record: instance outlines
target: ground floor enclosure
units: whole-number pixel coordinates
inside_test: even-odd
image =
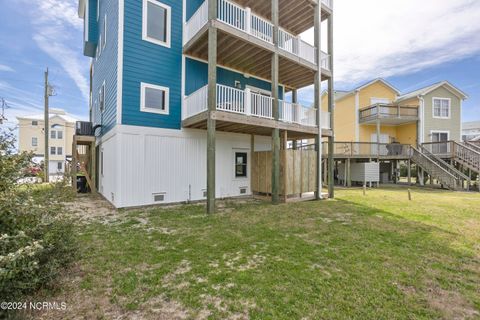
[[[205,200],[207,185],[206,173],[207,159],[207,142],[206,131],[193,129],[173,130],[118,125],[98,141],[99,151],[98,160],[99,170],[98,175],[99,179],[98,190],[105,198],[118,208]],[[255,136],[244,134],[217,132],[216,141],[216,198],[225,198],[252,195],[252,178],[256,174],[252,169],[252,151],[271,151],[271,136]]]

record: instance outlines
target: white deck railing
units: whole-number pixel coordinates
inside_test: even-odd
[[[333,9],[333,0],[322,0],[323,5],[324,4],[331,9]]]
[[[191,117],[204,111],[208,109],[207,101],[208,95],[208,85],[201,88],[185,98],[184,105],[185,103],[184,119]]]
[[[249,116],[261,117],[262,118],[273,119],[273,98],[268,96],[252,92],[249,88],[241,90],[223,85],[217,84],[217,98],[216,109],[218,110],[242,114]],[[303,106],[297,103],[292,103],[279,100],[279,118],[281,122],[295,123],[306,126],[316,126],[316,109]],[[185,102],[184,119],[188,118],[207,110],[208,86],[205,86],[185,98]],[[330,129],[330,117],[328,112],[322,112],[321,119],[322,129]]]
[[[330,55],[322,51],[321,54],[321,68],[328,70],[332,70],[330,68]]]
[[[184,44],[191,40],[202,28],[208,21],[208,0],[205,0],[199,8],[184,26]]]
[[[269,21],[251,12],[250,8],[245,8],[229,0],[216,0],[218,3],[218,10],[217,19],[228,25],[264,41],[271,44],[273,43],[273,24]],[[279,39],[279,47],[284,50],[310,62],[316,65],[316,48],[300,39],[300,37],[293,35],[285,30],[280,29],[278,33]],[[195,14],[185,24],[185,28],[184,44],[192,39],[208,21],[208,0],[206,0],[199,8]],[[322,59],[322,67],[328,69],[329,63],[328,59]]]

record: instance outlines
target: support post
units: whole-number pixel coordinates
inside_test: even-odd
[[[292,102],[293,104],[297,104],[298,102],[298,94],[297,89],[293,89],[292,92]],[[298,150],[298,142],[297,140],[293,140],[292,144],[292,148],[295,150]]]
[[[95,195],[97,191],[96,186],[96,150],[95,141],[90,143],[90,154],[91,158],[90,163],[90,175],[92,183],[91,189],[91,193]]]
[[[216,186],[216,165],[215,161],[216,151],[216,121],[212,116],[216,109],[216,103],[217,63],[217,29],[212,23],[217,15],[217,1],[209,1],[208,6],[208,16],[209,20],[208,37],[208,96],[207,100],[208,108],[207,133],[207,213],[211,214],[215,213],[215,204],[216,194],[215,190]]]
[[[318,200],[322,199],[322,174],[322,140],[321,117],[322,113],[321,90],[321,49],[321,2],[317,2],[314,8],[314,45],[316,49],[316,58],[317,66],[314,81],[314,102],[317,114],[316,119],[318,129],[318,133],[315,140],[317,155],[317,161],[316,166],[317,170],[316,185],[316,199]]]
[[[49,85],[48,80],[49,74],[48,67],[44,75],[44,132],[44,147],[45,145],[44,152],[44,178],[46,183],[50,182],[49,181],[49,151],[50,153],[49,146],[49,96],[50,94],[49,89]]]
[[[376,121],[376,126],[377,146],[377,155],[379,158],[380,154],[380,138],[381,130],[380,121],[378,118]],[[378,114],[377,117],[379,116]],[[377,112],[379,112],[378,110]]]
[[[407,161],[407,172],[408,180],[408,184],[411,185],[411,161],[409,158]]]
[[[335,100],[334,95],[334,79],[333,75],[334,69],[334,63],[333,58],[334,54],[333,35],[333,15],[330,15],[328,19],[328,50],[330,57],[330,66],[331,76],[328,81],[328,109],[330,117],[330,128],[332,132],[332,136],[328,137],[328,186],[329,196],[332,200],[335,196],[334,191],[334,134],[335,130],[334,125]],[[319,52],[321,47],[317,47]]]
[[[273,101],[272,108],[274,120],[279,121],[279,99],[278,95],[279,79],[279,67],[278,44],[279,18],[279,9],[278,0],[272,0],[271,6],[273,29],[273,40],[275,48],[275,51],[272,55],[271,67],[272,89],[272,95]],[[272,204],[278,204],[280,200],[279,194],[280,188],[280,132],[278,128],[272,129],[272,145],[273,149],[272,156]]]
[[[75,193],[77,193],[77,166],[78,160],[77,153],[78,155],[77,149],[77,145],[76,136],[73,137],[72,148],[72,157],[71,174],[72,184],[72,188]]]
[[[347,160],[347,187],[352,187],[351,172],[351,160],[349,157]]]

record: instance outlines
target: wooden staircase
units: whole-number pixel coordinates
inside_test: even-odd
[[[451,141],[452,145],[453,159],[460,164],[469,169],[475,172],[480,173],[480,147],[472,146],[466,143],[462,144]]]
[[[460,190],[465,188],[465,181],[466,183],[467,189],[470,184],[470,178],[458,170],[453,166],[449,164],[423,146],[419,146],[418,150],[412,147],[412,149],[417,150],[423,157],[419,160],[423,162],[418,164],[419,157],[415,155],[415,150],[412,157],[412,161],[416,162],[419,166],[423,168],[430,176],[437,180],[443,185],[448,188],[454,190]]]

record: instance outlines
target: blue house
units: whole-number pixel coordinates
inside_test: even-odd
[[[214,209],[215,199],[251,195],[257,191],[253,185],[257,177],[253,156],[255,152],[271,152],[272,162],[268,174],[272,198],[277,202],[281,191],[280,182],[281,172],[280,149],[297,148],[299,140],[317,139],[317,150],[321,150],[322,138],[332,139],[331,121],[327,106],[320,106],[320,82],[327,80],[332,91],[332,55],[319,50],[322,41],[331,44],[332,30],[332,0],[79,0],[79,15],[84,21],[83,51],[91,60],[91,87],[90,120],[95,128],[98,161],[98,191],[117,207],[125,207],[204,200],[208,200],[210,211]],[[303,106],[297,102],[297,90],[313,84],[317,90],[311,105]],[[322,184],[322,152],[317,152],[316,190],[319,198]],[[316,26],[315,46],[303,41],[299,35]],[[321,39],[320,28],[327,28],[330,39]]]

